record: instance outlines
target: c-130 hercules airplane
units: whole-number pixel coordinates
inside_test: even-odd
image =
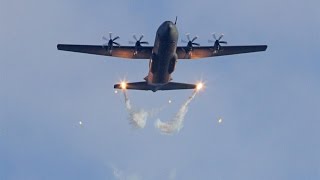
[[[188,44],[185,46],[177,46],[179,34],[176,25],[176,20],[175,23],[169,21],[165,21],[160,26],[157,31],[155,39],[154,46],[142,46],[142,44],[148,44],[148,42],[142,41],[143,35],[138,39],[134,34],[133,38],[137,41],[132,43],[136,46],[120,46],[120,43],[115,42],[119,37],[112,38],[112,33],[109,33],[109,39],[102,37],[109,42],[104,45],[82,45],[60,44],[57,45],[58,50],[70,51],[75,52],[124,58],[133,59],[150,59],[149,64],[149,71],[143,82],[135,82],[131,83],[123,82],[114,85],[114,89],[150,90],[154,92],[161,90],[195,89],[201,89],[203,85],[202,83],[196,84],[191,84],[172,82],[171,74],[174,72],[176,63],[178,59],[195,59],[218,56],[265,51],[268,47],[265,45],[235,46],[223,46],[220,44],[227,44],[227,41],[221,41],[223,34],[222,34],[217,38],[215,34],[213,34],[214,40],[208,41],[214,43],[213,46],[200,46],[200,44],[194,42],[198,37],[196,36],[191,39],[189,33],[187,36],[188,41],[182,41]]]

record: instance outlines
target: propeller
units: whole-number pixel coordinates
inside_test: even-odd
[[[135,44],[136,47],[137,45],[137,47],[142,45],[143,44],[150,44],[146,41],[140,41],[143,39],[144,35],[142,34],[139,39],[137,38],[135,34],[134,33],[133,37],[136,42],[130,41],[129,40],[129,44]]]
[[[129,44],[135,44],[135,48],[134,55],[136,55],[142,46],[140,45],[145,44],[150,44],[146,41],[140,41],[143,39],[144,35],[142,34],[139,39],[138,39],[136,35],[134,33],[133,38],[135,41],[136,42],[132,41],[129,41]]]
[[[182,49],[185,51],[186,55],[188,55],[190,57],[193,47],[194,46],[200,46],[200,44],[199,43],[195,43],[195,40],[198,39],[198,36],[196,36],[191,39],[190,34],[191,33],[187,33],[186,36],[188,41],[184,40],[181,40],[182,43],[187,43],[187,46],[184,48]]]
[[[103,35],[102,39],[108,42],[102,45],[105,46],[107,46],[109,50],[111,50],[114,44],[115,45],[119,46],[121,45],[117,42],[114,42],[121,37],[117,36],[113,38],[112,37],[112,32],[109,32],[109,39],[104,36]]]
[[[197,39],[198,39],[198,36],[196,36],[191,39],[190,37],[190,33],[187,33],[186,36],[188,41],[184,40],[181,40],[182,43],[188,43],[187,46],[192,48],[194,46],[192,45],[199,46],[201,45],[198,43],[193,42]]]
[[[225,41],[221,41],[221,40],[224,36],[224,34],[220,34],[220,35],[217,39],[216,33],[212,33],[213,40],[208,40],[209,43],[214,43],[214,46],[218,48],[219,50],[221,46],[220,44],[227,44],[227,42]]]

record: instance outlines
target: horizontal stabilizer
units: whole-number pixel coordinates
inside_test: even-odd
[[[180,83],[174,82],[170,82],[162,86],[159,90],[172,90],[187,89],[195,89],[196,87],[196,85],[192,84]]]
[[[124,88],[122,84],[115,84],[114,87],[116,89],[126,89],[141,90],[151,90],[149,86],[146,82],[136,82],[132,83],[126,83]]]
[[[141,90],[150,90],[156,92],[154,91],[161,90],[171,90],[188,89],[195,89],[196,87],[196,85],[192,84],[181,83],[171,82],[161,85],[151,85],[144,81],[144,82],[125,83],[125,88],[123,84],[115,84],[114,87],[116,89],[124,89]]]

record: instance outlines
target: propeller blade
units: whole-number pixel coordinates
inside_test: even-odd
[[[224,35],[225,34],[221,34],[219,38],[216,40],[219,40],[220,41]]]
[[[109,39],[108,39],[104,36],[101,38],[106,41],[109,41]]]
[[[188,33],[186,34],[188,41],[190,41],[190,33]]]
[[[109,32],[109,39],[112,39],[112,32]]]
[[[133,37],[137,42],[138,40],[135,34],[134,33]]]
[[[215,33],[212,33],[213,38],[216,40],[217,40],[216,35]]]
[[[139,43],[141,44],[150,44],[148,42],[144,41],[142,42]]]
[[[120,38],[121,37],[117,36],[116,37],[111,40],[114,41]]]
[[[192,42],[194,42],[198,37],[199,36],[195,36],[191,41]]]
[[[221,41],[218,43],[227,44],[227,42],[225,41]]]
[[[142,34],[139,39],[140,42],[144,36],[143,34]]]
[[[120,44],[116,42],[114,42],[112,43],[118,46],[120,46]]]
[[[200,46],[200,44],[198,43],[192,43],[192,45]]]

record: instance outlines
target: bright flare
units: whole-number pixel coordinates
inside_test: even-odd
[[[196,86],[196,90],[198,91],[204,88],[202,87],[204,86],[202,82],[198,83]]]
[[[127,87],[127,83],[123,81],[122,83],[121,81],[120,87],[121,85],[121,89],[126,89]]]
[[[221,124],[223,120],[221,119],[223,118],[219,118],[218,121],[219,124]]]

